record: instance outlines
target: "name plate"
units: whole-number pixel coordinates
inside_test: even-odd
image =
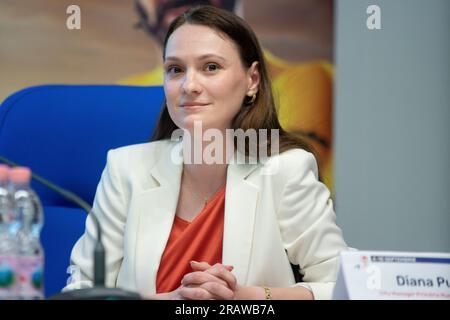
[[[344,300],[348,299],[381,300],[437,299],[450,300],[450,254],[444,253],[394,252],[377,251],[343,251],[340,255],[340,262],[336,284],[333,295],[333,299]]]

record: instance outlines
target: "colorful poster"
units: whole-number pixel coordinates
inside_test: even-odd
[[[263,46],[273,86],[281,124],[284,129],[300,136],[310,144],[316,156],[319,166],[322,181],[333,191],[333,159],[332,126],[333,68],[332,64],[333,28],[333,0],[310,1],[306,0],[258,1],[213,0],[209,1],[189,0],[182,1],[170,0],[137,0],[136,10],[140,19],[138,25],[161,45],[168,27],[173,18],[191,6],[205,3],[217,6],[234,12],[246,20],[256,32]],[[147,72],[127,77],[119,82],[124,84],[143,85],[162,84],[163,78],[162,64]]]

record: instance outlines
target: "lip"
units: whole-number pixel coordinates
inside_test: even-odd
[[[188,102],[180,104],[180,107],[183,108],[192,108],[203,107],[207,105],[208,105],[208,103],[196,102]]]

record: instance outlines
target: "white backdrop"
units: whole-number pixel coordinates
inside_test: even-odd
[[[339,225],[343,228],[346,239],[351,246],[362,249],[370,249],[450,252],[450,17],[450,0],[370,0],[338,0],[336,10],[336,68],[335,107],[336,205]],[[367,6],[377,4],[381,10],[381,30],[368,30],[366,26]]]

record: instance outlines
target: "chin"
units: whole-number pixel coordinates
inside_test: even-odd
[[[178,126],[184,130],[187,130],[192,136],[194,133],[201,134],[203,139],[205,132],[209,129],[220,129],[221,126],[219,126],[215,123],[210,121],[208,121],[201,119],[194,119],[196,120],[189,121],[185,121]],[[196,125],[195,122],[200,122],[201,122],[201,126],[198,125],[198,123]]]
[[[203,132],[208,123],[204,118],[199,116],[193,115],[194,116],[183,117],[185,118],[181,119],[179,127],[187,130],[192,131],[194,130],[194,126],[201,127]]]

